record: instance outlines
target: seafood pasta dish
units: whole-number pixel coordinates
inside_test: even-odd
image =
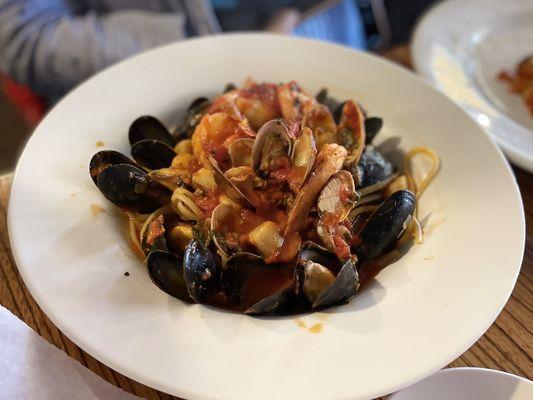
[[[313,97],[296,83],[259,83],[249,80],[240,89],[230,84],[223,93],[211,99],[201,98],[193,100],[180,124],[168,128],[153,116],[143,116],[133,121],[128,132],[132,158],[112,150],[99,151],[90,162],[90,174],[101,193],[110,201],[123,210],[126,217],[130,244],[137,255],[145,261],[150,278],[164,292],[185,302],[202,303],[252,315],[290,314],[325,308],[347,302],[380,270],[395,260],[413,243],[423,243],[423,231],[417,216],[417,202],[439,168],[439,158],[430,148],[418,147],[404,154],[402,165],[395,165],[371,144],[383,125],[382,118],[370,116],[356,100],[336,101],[324,89]],[[423,157],[431,166],[422,179],[413,177],[413,157]]]

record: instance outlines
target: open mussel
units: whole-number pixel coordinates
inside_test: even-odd
[[[140,230],[140,240],[141,248],[146,255],[155,250],[160,250],[169,251],[175,254],[182,256],[188,244],[193,237],[193,221],[185,221],[178,215],[174,211],[172,205],[165,205],[155,211],[147,217]]]
[[[163,291],[173,297],[187,301],[191,301],[184,277],[183,258],[169,252],[160,250],[150,251],[146,261],[148,273],[152,281]]]
[[[103,170],[97,177],[97,186],[104,196],[114,204],[126,209],[143,213],[150,213],[163,205],[168,203],[170,198],[170,191],[165,187],[151,178],[142,170],[130,164],[119,164],[110,166]]]
[[[297,270],[298,291],[305,297],[313,309],[322,308],[345,301],[346,301],[356,293],[359,287],[359,280],[356,266],[357,258],[351,257],[343,263],[334,254],[319,246],[311,242],[307,242],[303,246],[298,263]]]
[[[312,309],[322,308],[345,301],[355,295],[359,287],[359,279],[356,267],[356,260],[358,259],[352,257],[345,262],[332,284],[326,287],[318,296],[314,301],[312,305]]]
[[[415,195],[411,192],[407,190],[399,190],[388,197],[370,216],[360,231],[357,233],[359,244],[352,247],[360,260],[364,261],[375,257],[389,250],[406,230],[412,219],[416,204]]]
[[[357,183],[357,188],[363,192],[362,194],[365,195],[369,194],[378,190],[382,190],[395,176],[395,169],[393,165],[379,153],[376,149],[371,146],[367,146],[364,151],[358,164],[355,168],[352,168],[352,172],[355,176]]]
[[[192,299],[201,304],[218,293],[219,289],[221,268],[220,263],[214,250],[208,245],[203,243],[196,239],[192,239],[189,243],[185,251],[183,264],[185,284]]]
[[[172,148],[176,143],[176,142],[166,127],[156,118],[152,116],[141,116],[132,123],[129,130],[129,141],[132,146],[139,141],[148,139],[152,140],[156,140],[163,143]]]
[[[318,263],[316,263],[310,260],[302,260],[299,266],[301,277],[302,286],[301,287],[302,292],[311,305],[314,304],[315,301],[327,288],[332,286],[335,281],[335,275],[330,270]]]
[[[100,173],[108,167],[112,165],[124,164],[128,164],[133,166],[137,166],[136,162],[119,152],[111,150],[104,150],[96,153],[92,158],[89,165],[90,175],[95,184],[97,183],[97,178]]]
[[[174,135],[176,139],[190,138],[193,134],[194,130],[199,123],[201,119],[206,112],[211,104],[210,100],[204,97],[199,97],[192,101],[188,108],[184,117],[182,121],[177,128]]]
[[[302,261],[300,265],[302,277],[302,292],[310,303],[312,309],[322,308],[330,306],[347,300],[357,292],[359,285],[355,258],[351,258],[345,262],[336,276],[324,266],[309,260]]]
[[[150,170],[156,170],[169,167],[172,163],[172,161],[176,155],[175,151],[165,143],[158,140],[146,139],[135,142],[131,147],[131,154],[135,161],[140,165]]]

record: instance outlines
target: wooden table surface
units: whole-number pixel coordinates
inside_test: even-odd
[[[476,344],[448,366],[452,367],[484,367],[508,372],[533,379],[533,365],[532,361],[533,349],[533,322],[532,318],[533,298],[533,175],[516,168],[515,172],[524,202],[527,228],[526,246],[522,268],[516,286],[506,306],[495,322]],[[0,304],[11,311],[44,338],[57,347],[109,382],[129,392],[147,399],[175,399],[175,397],[154,390],[128,378],[100,363],[82,350],[58,330],[40,309],[24,284],[15,265],[11,254],[6,223],[6,214],[12,175],[0,176]],[[401,50],[388,56],[405,64],[405,51]]]

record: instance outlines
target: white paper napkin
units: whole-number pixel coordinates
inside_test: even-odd
[[[140,400],[138,396],[131,395],[107,382],[86,368],[46,341],[6,309],[0,306],[0,400],[64,400],[68,399],[87,400]]]

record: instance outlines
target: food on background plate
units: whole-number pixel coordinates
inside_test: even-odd
[[[143,116],[133,122],[129,131],[132,158],[111,150],[99,151],[90,162],[90,175],[104,196],[126,212],[132,248],[146,263],[151,280],[166,293],[183,301],[202,303],[254,315],[294,314],[347,302],[361,286],[401,254],[400,248],[414,242],[421,243],[423,234],[416,212],[417,201],[439,168],[438,156],[429,148],[418,147],[405,154],[402,173],[371,144],[384,123],[381,118],[368,116],[356,100],[337,102],[323,90],[314,98],[293,81],[285,84],[259,83],[248,81],[241,89],[229,84],[224,93],[212,99],[198,98],[191,103],[182,122],[170,131],[155,117]],[[417,180],[413,177],[411,159],[418,155],[426,157],[432,165],[425,177]]]
[[[498,75],[498,79],[509,84],[509,91],[521,95],[526,106],[533,117],[533,54],[525,58],[517,64],[514,73],[509,73],[506,71],[501,71]]]

